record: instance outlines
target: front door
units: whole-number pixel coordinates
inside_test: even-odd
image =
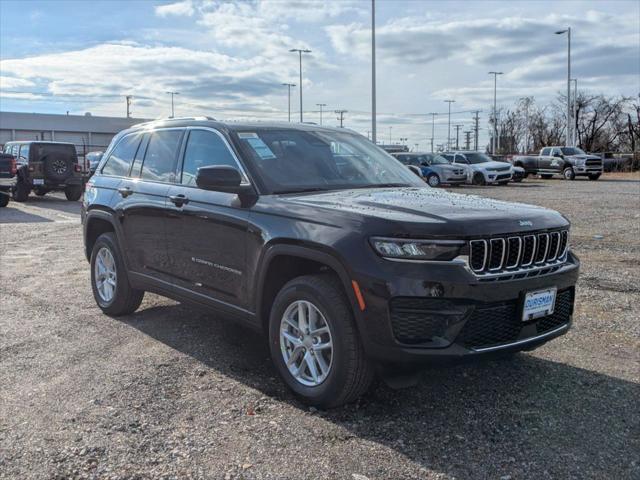
[[[245,289],[245,250],[249,211],[241,206],[237,195],[228,193],[202,190],[197,187],[195,181],[198,168],[213,165],[228,165],[243,171],[235,155],[221,133],[209,128],[189,128],[187,135],[179,184],[171,187],[168,193],[168,207],[170,211],[167,224],[167,243],[173,276],[182,286],[214,300],[243,308],[247,308],[247,297]]]

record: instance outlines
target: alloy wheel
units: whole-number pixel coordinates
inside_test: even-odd
[[[117,276],[115,260],[109,248],[103,247],[97,252],[94,269],[94,273],[96,288],[101,299],[105,302],[111,302],[113,299],[115,294],[117,282]]]
[[[333,347],[331,331],[330,327],[324,316],[314,304],[308,301],[301,300],[293,302],[285,311],[280,322],[280,348],[284,362],[289,372],[300,384],[311,387],[319,386],[328,376],[331,370],[333,358]]]

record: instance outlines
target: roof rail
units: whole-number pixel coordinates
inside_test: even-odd
[[[190,120],[195,121],[216,121],[216,119],[212,117],[208,116],[195,116],[193,117],[167,117],[159,118],[149,121],[134,125],[137,126],[143,126],[163,121],[186,121]]]

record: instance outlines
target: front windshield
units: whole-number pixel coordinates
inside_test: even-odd
[[[493,161],[490,157],[485,154],[481,153],[465,153],[465,155],[470,164],[477,164],[489,162]]]
[[[576,155],[584,155],[585,153],[584,151],[579,148],[575,147],[562,147],[561,150],[564,156],[565,155],[569,155],[567,156]]]
[[[289,193],[303,191],[394,186],[425,186],[423,182],[413,173],[395,159],[363,137],[348,132],[322,131],[304,131],[292,129],[281,129],[277,130],[256,128],[251,131],[242,131],[237,133],[243,151],[251,160],[268,190],[273,193]]]

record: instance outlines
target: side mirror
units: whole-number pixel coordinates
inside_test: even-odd
[[[236,168],[229,166],[208,166],[197,169],[196,184],[200,189],[213,191],[217,191],[229,193],[241,193],[246,187],[241,186],[242,178],[240,173]]]

